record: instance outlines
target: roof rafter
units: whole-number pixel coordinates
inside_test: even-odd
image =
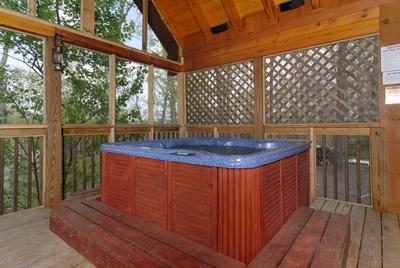
[[[230,21],[230,23],[234,29],[234,30],[238,32],[241,31],[241,19],[238,8],[237,7],[234,0],[222,0],[222,3],[226,13]]]
[[[209,24],[208,20],[198,0],[185,0],[190,10],[200,29],[207,41],[212,41],[214,38],[212,34],[210,29],[211,27]]]
[[[272,23],[277,23],[278,21],[278,10],[277,8],[280,3],[287,2],[287,0],[286,1],[278,0],[261,0],[263,4],[265,13],[269,22]]]

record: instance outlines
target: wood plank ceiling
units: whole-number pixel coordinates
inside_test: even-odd
[[[183,48],[185,47],[185,39],[190,36],[200,34],[205,38],[207,42],[214,42],[221,41],[221,35],[225,37],[244,32],[252,32],[254,29],[251,18],[257,18],[264,17],[265,23],[265,27],[287,20],[301,17],[325,10],[361,0],[305,0],[305,5],[297,9],[283,13],[279,9],[279,4],[290,0],[167,0],[153,0],[156,6],[164,20],[169,27],[172,33]],[[229,23],[229,30],[223,34],[212,34],[210,28],[220,25],[225,23]]]

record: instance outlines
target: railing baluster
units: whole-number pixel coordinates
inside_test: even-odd
[[[33,139],[32,137],[28,137],[27,156],[27,169],[28,167],[27,174],[27,208],[31,208],[32,206],[32,159]]]
[[[357,136],[356,141],[356,180],[357,198],[357,202],[360,203],[361,203],[361,177],[360,158],[360,136]]]
[[[95,184],[95,152],[94,145],[95,147],[94,140],[94,136],[90,136],[90,146],[91,150],[90,155],[90,160],[91,184],[91,188],[94,188]]]
[[[4,165],[4,139],[2,138],[0,138],[0,215],[3,215],[4,213]]]
[[[326,139],[326,135],[323,135],[322,138],[322,145],[323,153],[322,151],[323,157],[323,193],[323,197],[327,198],[327,156]]]
[[[19,159],[19,138],[14,138],[14,156],[13,179],[13,212],[16,212],[18,209],[18,179]]]
[[[334,182],[333,180],[334,186],[334,199],[337,200],[338,198],[338,175],[337,158],[337,140],[338,136],[333,136],[333,164]]]
[[[83,136],[82,139],[81,143],[82,161],[82,186],[83,190],[86,190],[86,136]]]
[[[348,163],[349,159],[348,140],[349,140],[348,136],[345,136],[344,139],[344,171],[345,177],[344,175],[345,187],[345,200],[348,201],[349,201],[349,161]]]
[[[77,192],[77,171],[76,167],[77,163],[76,159],[77,149],[77,141],[76,136],[73,136],[72,139],[72,181],[73,187],[72,191],[73,193]]]

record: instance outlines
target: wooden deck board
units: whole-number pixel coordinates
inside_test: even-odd
[[[361,243],[361,247],[358,265],[360,267],[381,267],[382,263],[382,258],[381,253],[382,249],[381,228],[381,217],[380,213],[376,212],[371,208],[367,208],[366,214],[363,234]]]
[[[94,267],[48,229],[49,209],[37,208],[3,216],[0,217],[0,253],[1,267],[62,267],[89,268]],[[335,213],[349,214],[351,218],[351,240],[348,258],[346,267],[396,267],[400,261],[400,232],[399,215],[374,212],[372,209],[346,203],[317,199],[310,206],[317,209],[335,207]]]
[[[388,214],[382,213],[382,229],[383,263],[383,267],[386,268],[392,267],[396,267],[396,265],[400,265],[400,235],[399,220],[396,214]]]
[[[63,241],[50,231],[48,226],[49,216],[49,210],[44,208],[33,209],[7,215],[0,217],[0,258],[1,262],[0,267],[14,267],[12,268],[27,267],[41,268],[54,267],[61,268],[68,267],[93,268],[94,266],[85,260],[81,255],[71,248]]]

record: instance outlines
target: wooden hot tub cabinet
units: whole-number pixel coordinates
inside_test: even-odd
[[[309,153],[308,151],[256,168],[236,169],[201,166],[136,157],[106,152],[102,152],[102,201],[127,213],[153,222],[168,230],[198,242],[222,253],[246,263],[251,261],[289,218],[299,206],[309,207]]]

